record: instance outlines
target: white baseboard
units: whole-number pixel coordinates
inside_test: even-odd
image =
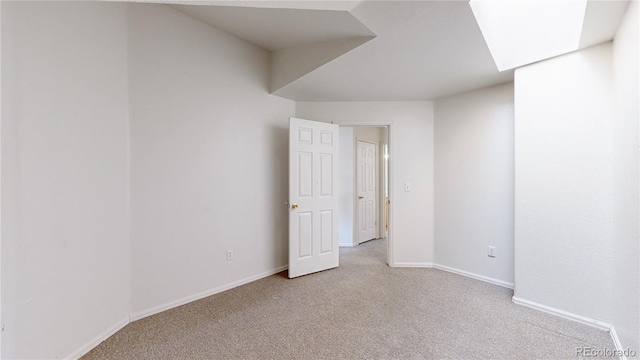
[[[130,320],[131,322],[168,310],[215,294],[252,282],[278,273],[288,269],[288,265],[285,265],[272,270],[248,277],[244,279],[202,292],[190,296],[145,310],[130,315]]]
[[[399,267],[432,268],[448,272],[478,280],[482,281],[507,288],[512,289],[514,288],[514,284],[509,282],[465,271],[453,268],[435,263],[425,262],[397,262],[392,265],[392,267]]]
[[[627,358],[624,354],[624,350],[620,341],[614,328],[614,326],[611,326],[609,330],[610,335],[617,351],[619,351],[620,355],[619,359],[622,360],[627,360]]]
[[[449,272],[482,281],[511,289],[514,289],[514,284],[512,283],[497,279],[465,271],[438,264],[433,264],[433,267],[437,269]]]
[[[587,325],[601,330],[610,331],[611,325],[607,323],[565,311],[541,304],[513,296],[512,299],[513,303],[531,308],[540,311],[563,318]]]
[[[192,302],[251,282],[280,272],[289,269],[287,265],[275,269],[252,276],[232,283],[228,284],[175,301],[133,314],[121,320],[111,327],[91,340],[68,356],[63,359],[78,359],[120,330],[131,322],[153,315],[166,310]]]
[[[64,357],[66,359],[78,359],[87,353],[121,329],[125,326],[129,324],[129,317],[126,317],[118,322],[108,329],[102,333],[98,335],[75,351],[68,356]]]
[[[392,267],[406,267],[427,268],[433,268],[434,264],[433,263],[423,262],[395,262]]]
[[[339,243],[339,247],[353,247],[357,246],[357,244],[349,243]]]

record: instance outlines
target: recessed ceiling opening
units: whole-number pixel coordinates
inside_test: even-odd
[[[470,5],[497,67],[501,71],[507,70],[577,50],[579,46],[585,14],[587,0],[543,1],[524,0],[520,1],[508,0],[471,0]]]

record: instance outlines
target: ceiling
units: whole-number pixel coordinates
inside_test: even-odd
[[[297,101],[358,101],[429,100],[514,80],[512,70],[499,72],[479,28],[468,1],[267,1],[173,1],[175,9],[272,52],[272,75],[271,93]],[[588,1],[580,44],[581,48],[611,40],[628,4],[624,1]]]
[[[174,8],[186,14],[270,51],[280,50],[341,39],[348,37],[371,36],[375,35],[352,15],[347,11],[298,9],[258,8],[230,6],[209,6],[173,5]]]

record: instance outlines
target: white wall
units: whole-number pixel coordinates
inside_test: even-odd
[[[357,140],[367,141],[378,144],[384,140],[384,127],[362,126],[357,126],[353,127],[354,131],[354,135]]]
[[[248,278],[271,272],[288,264],[288,213],[284,204],[288,195],[288,118],[294,114],[294,102],[267,94],[269,76],[267,51],[197,21],[165,5],[131,5],[129,42],[131,109],[132,310],[134,319]],[[225,261],[227,249],[234,249],[234,261]]]
[[[354,127],[339,127],[339,134],[339,193],[339,246],[353,246],[358,243],[354,241],[355,194],[353,185],[355,180],[354,171],[355,164],[354,141]]]
[[[391,140],[394,144],[392,158],[394,173],[394,198],[390,199],[395,210],[394,219],[394,256],[395,265],[425,265],[433,262],[433,103],[428,101],[409,101],[405,102],[296,102],[296,116],[306,119],[347,124],[393,122],[395,131]],[[412,185],[412,192],[404,192],[404,183],[409,181]]]
[[[624,349],[628,347],[640,351],[640,277],[640,221],[640,202],[639,193],[640,181],[639,130],[640,112],[639,108],[640,98],[639,16],[639,3],[635,0],[630,5],[622,24],[618,31],[613,44],[613,73],[614,87],[613,158],[613,284],[612,306],[613,310],[613,325]]]
[[[442,265],[513,284],[514,132],[513,83],[508,83],[437,100],[435,106],[435,263]],[[496,258],[487,257],[487,246],[496,246]]]
[[[128,121],[126,34],[126,10],[124,5],[101,3],[62,3],[2,2],[2,223],[2,320],[5,326],[2,338],[2,358],[54,359],[70,356],[100,334],[127,321],[129,312],[128,163],[127,159]]]
[[[3,218],[2,217],[2,199],[3,195],[2,186],[2,166],[0,165],[0,324],[4,323],[2,319],[2,276],[2,256],[1,258],[2,250],[2,227],[1,223]],[[2,106],[0,99],[0,164],[2,163]],[[2,39],[2,6],[0,3],[0,39]],[[0,325],[0,358],[2,358],[2,325]],[[2,45],[2,41],[0,41],[0,69],[2,68],[2,50],[1,52]],[[0,70],[0,85],[2,84],[2,73]],[[2,100],[1,90],[2,86],[0,86],[0,98]]]
[[[610,323],[612,316],[611,297],[612,225],[612,197],[611,42],[517,69],[515,77],[515,297],[593,319]]]

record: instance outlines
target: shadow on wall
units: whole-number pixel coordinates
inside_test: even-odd
[[[288,177],[289,147],[289,129],[272,125],[268,127],[268,136],[272,144],[268,147],[274,150],[273,151],[268,168],[272,170],[272,175],[271,180],[273,182],[269,187],[271,191],[268,198],[271,208],[268,212],[272,226],[272,232],[270,237],[274,243],[270,245],[273,250],[273,260],[276,265],[286,265],[288,261],[288,239],[289,235],[288,216],[288,209],[285,205],[289,195],[288,194],[289,181]],[[279,264],[278,259],[284,259],[284,263]]]

